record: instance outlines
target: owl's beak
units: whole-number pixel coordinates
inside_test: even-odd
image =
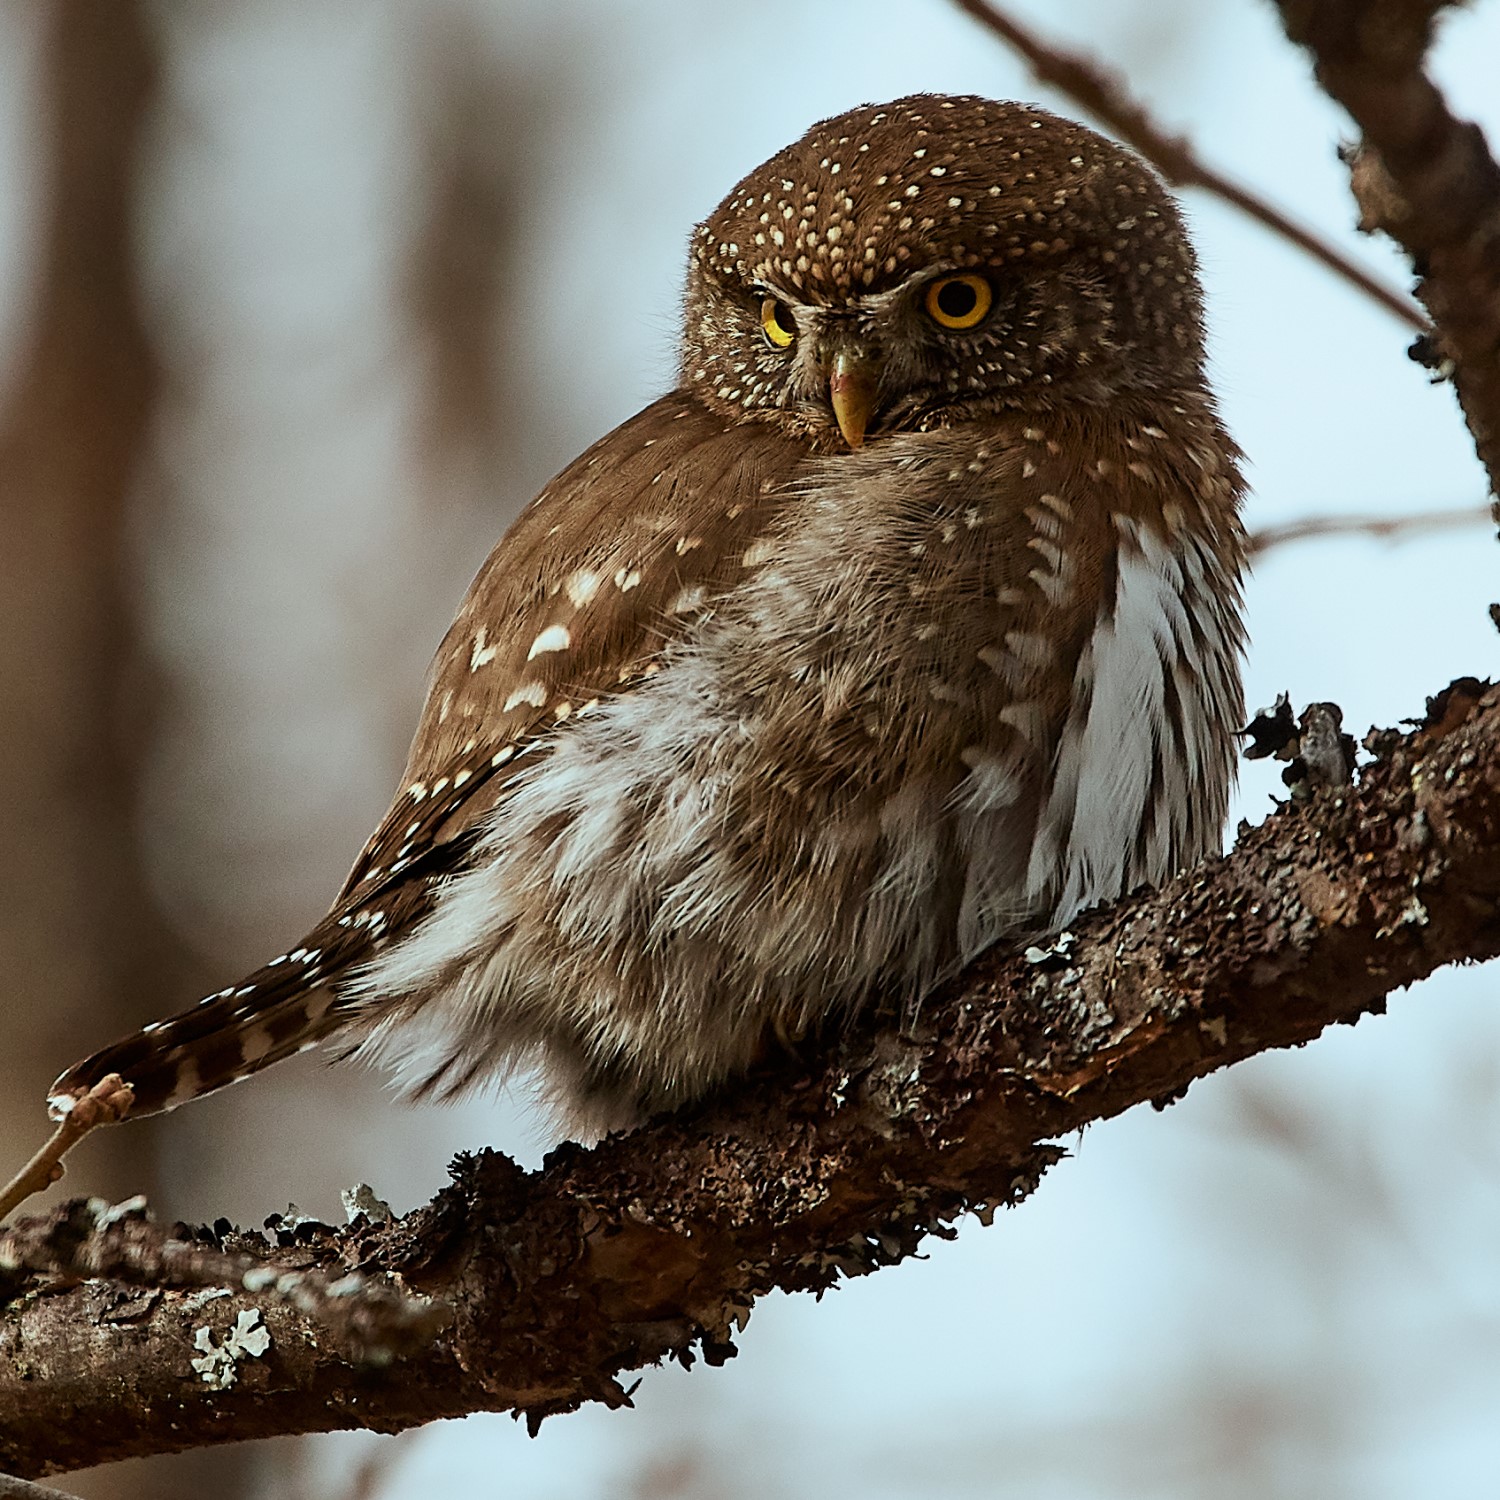
[[[872,358],[841,351],[835,355],[829,371],[829,399],[839,429],[851,449],[857,449],[861,446],[875,401],[879,382],[879,367]]]

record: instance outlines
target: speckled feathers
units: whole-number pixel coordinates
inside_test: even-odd
[[[1033,107],[976,98],[919,95],[826,120],[744,180],[695,233],[682,370],[684,382],[711,405],[759,413],[795,410],[816,394],[816,380],[785,382],[780,361],[755,336],[757,297],[767,291],[791,300],[812,332],[839,325],[852,337],[889,345],[894,317],[903,347],[894,349],[892,418],[916,426],[965,414],[954,400],[994,400],[1008,391],[1020,406],[1038,385],[1086,399],[1202,378],[1202,320],[1194,257],[1175,205],[1157,178],[1131,153],[1086,128]],[[937,338],[920,317],[899,319],[903,301],[929,277],[954,268],[990,269],[997,294],[997,311],[968,339]]]
[[[58,1107],[112,1068],[126,1073],[147,1110],[210,1091],[324,1037],[391,1065],[404,1087],[447,1094],[540,1062],[568,1119],[595,1131],[691,1101],[776,1046],[883,997],[906,1005],[984,946],[1054,929],[1088,905],[1162,879],[1215,848],[1227,805],[1240,703],[1240,475],[1204,380],[1201,311],[1192,255],[1173,202],[1147,167],[1091,130],[1017,104],[920,95],[825,121],[741,182],[692,239],[679,386],[572,463],[528,508],[482,568],[440,649],[402,785],[329,914],[299,946],[234,987],[79,1064],[56,1084]],[[980,279],[974,317],[942,322],[932,289],[961,273]]]

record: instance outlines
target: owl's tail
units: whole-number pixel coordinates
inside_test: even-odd
[[[343,1021],[335,985],[350,969],[371,955],[372,947],[367,928],[327,919],[296,948],[264,965],[241,981],[171,1018],[154,1022],[69,1068],[55,1081],[48,1095],[49,1112],[58,1120],[68,1114],[76,1101],[112,1072],[133,1088],[130,1118],[165,1111],[236,1082],[320,1041]]]

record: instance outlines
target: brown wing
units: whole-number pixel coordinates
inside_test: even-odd
[[[147,1027],[73,1066],[52,1086],[53,1107],[61,1109],[109,1072],[119,1072],[135,1087],[137,1115],[171,1107],[247,1076],[327,1035],[341,1020],[337,981],[431,909],[432,881],[462,858],[463,834],[495,803],[517,761],[569,716],[651,674],[666,645],[754,565],[756,539],[785,500],[808,451],[756,423],[727,428],[690,398],[674,395],[659,401],[603,439],[549,484],[498,544],[475,579],[435,658],[427,701],[394,804],[363,851],[332,910],[297,947],[189,1010]]]
[[[517,760],[564,720],[653,673],[665,646],[739,580],[759,536],[788,496],[787,482],[801,471],[808,450],[759,423],[728,426],[690,398],[676,393],[653,404],[588,450],[545,488],[496,546],[476,577],[434,660],[426,703],[394,804],[354,865],[334,910],[354,909],[470,827],[497,801]]]

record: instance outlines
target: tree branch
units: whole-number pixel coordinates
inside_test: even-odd
[[[1330,242],[1294,220],[1273,205],[1202,161],[1186,137],[1169,133],[1153,120],[1144,105],[1131,95],[1125,80],[1085,55],[1049,45],[988,0],[954,0],[957,6],[1025,58],[1037,80],[1063,93],[1152,163],[1173,186],[1202,189],[1226,202],[1315,259],[1419,333],[1427,330],[1426,320],[1407,297],[1382,284]]]
[[[1371,515],[1333,515],[1311,516],[1279,525],[1260,528],[1249,535],[1249,550],[1251,557],[1259,557],[1271,550],[1289,543],[1310,539],[1354,535],[1390,540],[1477,525],[1490,520],[1490,507],[1475,505],[1389,516]]]
[[[1352,178],[1366,230],[1382,229],[1406,249],[1420,278],[1416,292],[1436,323],[1439,361],[1452,364],[1454,385],[1493,493],[1500,498],[1500,170],[1478,126],[1457,119],[1423,69],[1434,17],[1446,0],[1276,0],[1288,36],[1311,54],[1318,83],[1349,112],[1363,134],[1363,147],[1351,154]]]
[[[272,1225],[270,1237],[180,1227],[157,1240],[234,1258],[233,1291],[160,1286],[147,1291],[22,1271],[0,1328],[0,1468],[33,1476],[118,1458],[242,1438],[360,1426],[389,1431],[482,1409],[523,1411],[531,1422],[589,1401],[629,1402],[616,1376],[666,1358],[724,1360],[755,1299],[774,1288],[818,1291],[901,1259],[962,1215],[1020,1201],[1062,1154],[1057,1138],[1145,1101],[1162,1104],[1214,1069],[1382,1010],[1386,994],[1448,963],[1500,953],[1500,691],[1468,680],[1437,696],[1420,728],[1369,736],[1376,759],[1357,784],[1299,798],[1241,837],[1232,855],[1094,915],[1047,949],[987,957],[929,1002],[915,1031],[868,1028],[844,1039],[809,1077],[748,1083],[710,1106],[587,1150],[564,1145],[533,1174],[492,1152],[455,1162],[453,1185],[396,1224]],[[391,1366],[373,1365],[346,1328],[246,1280],[241,1256],[327,1279],[353,1269],[394,1296],[432,1298],[451,1321]],[[23,1263],[16,1236],[45,1240],[69,1216],[92,1235],[76,1204],[0,1235],[0,1260]]]

